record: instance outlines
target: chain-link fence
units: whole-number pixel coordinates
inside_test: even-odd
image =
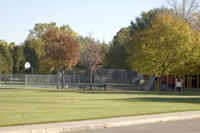
[[[36,75],[30,74],[32,75],[24,74],[6,74],[8,75],[3,74],[1,75],[0,76],[0,87],[3,88],[31,88],[45,88],[60,87],[62,83],[61,76],[57,75]],[[80,76],[78,75],[65,75],[64,78],[65,87],[67,85],[71,87],[77,86],[77,88],[80,84]]]
[[[0,87],[3,88],[16,88],[25,87],[25,75],[23,74],[0,74]]]
[[[103,87],[104,83],[105,84],[113,89],[134,89],[133,79],[134,79],[135,72],[131,70],[119,69],[98,69],[98,70],[94,72],[92,77],[93,87]],[[75,69],[72,71],[70,71],[66,74],[75,74],[80,75],[80,83],[81,85],[85,85],[85,84],[89,86],[90,78],[90,72],[88,69],[84,69],[80,68],[82,69]]]
[[[62,80],[61,75],[47,75],[27,74],[1,74],[0,77],[0,88],[19,88],[23,87],[40,88],[50,88],[54,87],[56,88],[57,86],[61,87]],[[111,87],[111,88],[122,89],[132,89],[133,85],[134,71],[121,69],[100,69],[96,71],[95,71],[92,76],[93,87],[101,87],[105,84]],[[78,68],[74,69],[74,70],[65,72],[64,81],[66,87],[67,84],[69,88],[79,87],[81,85],[89,86],[90,80],[90,71],[87,69],[76,69]]]
[[[44,88],[61,87],[62,83],[62,76],[60,75],[26,75],[25,82],[26,80],[25,85],[27,87],[33,87]],[[64,75],[64,86],[68,88],[69,86],[72,87],[76,87],[74,86],[78,87],[80,84],[80,76],[78,75]]]

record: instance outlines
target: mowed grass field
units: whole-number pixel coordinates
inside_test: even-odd
[[[138,115],[151,114],[183,111],[200,110],[200,92],[187,92],[189,93],[183,92],[184,93],[176,92],[154,92],[120,91],[86,91],[74,90],[40,89],[0,89],[0,126],[9,126],[31,124],[49,123],[58,122],[76,121],[85,120],[107,118],[129,116],[134,116]]]

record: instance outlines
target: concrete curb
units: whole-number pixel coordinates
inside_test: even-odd
[[[165,114],[147,115],[131,117],[114,118],[98,120],[85,121],[73,122],[60,123],[50,124],[32,125],[26,126],[8,127],[4,127],[0,128],[0,133],[66,133],[78,131],[82,131],[99,129],[117,127],[128,126],[132,125],[143,124],[161,122],[173,121],[184,120],[189,119],[200,118],[200,111],[191,111],[189,112],[167,113]]]

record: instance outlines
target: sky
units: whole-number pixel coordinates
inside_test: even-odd
[[[68,25],[77,33],[85,37],[86,36],[90,35],[94,38],[107,43],[110,42],[117,33],[121,28],[129,26],[131,21],[134,21],[136,17],[140,16],[142,11],[148,11],[154,8],[168,5],[167,4],[166,0],[0,0],[0,19],[1,17],[0,26],[0,39],[5,41],[9,43],[14,42],[17,44],[21,44],[25,40],[29,33],[29,30],[34,28],[35,23],[45,23],[56,22],[57,26]]]

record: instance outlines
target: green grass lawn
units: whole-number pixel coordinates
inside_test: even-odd
[[[62,122],[95,119],[106,118],[127,116],[131,116],[149,114],[161,113],[183,111],[200,110],[200,93],[194,93],[190,92],[186,93],[160,92],[146,92],[124,91],[88,91],[70,90],[36,89],[0,89],[0,126],[8,126],[30,124],[48,123],[57,122]]]

